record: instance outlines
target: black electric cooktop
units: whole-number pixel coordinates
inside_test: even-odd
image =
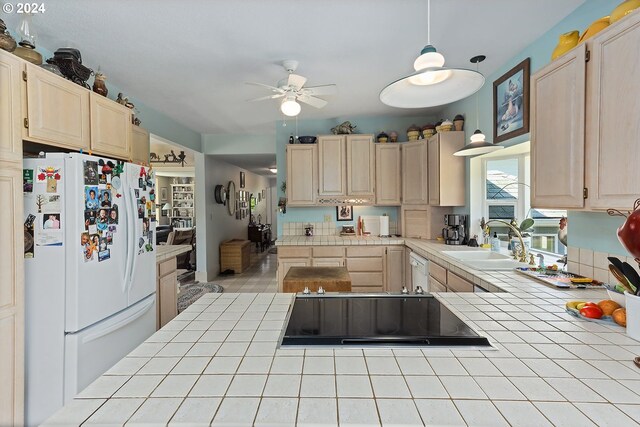
[[[387,346],[459,346],[490,347],[489,341],[475,332],[431,295],[346,295],[334,294],[332,295],[300,295],[296,296],[283,340],[281,345],[319,345],[362,346],[380,345]]]

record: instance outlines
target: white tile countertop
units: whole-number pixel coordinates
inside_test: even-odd
[[[629,338],[622,327],[581,321],[563,311],[567,299],[604,299],[604,292],[588,290],[565,291],[551,288],[516,273],[459,269],[466,277],[508,292],[434,294],[450,309],[493,343],[498,350],[478,350],[426,348],[306,348],[277,348],[293,298],[293,294],[207,294],[162,328],[47,421],[46,425],[226,425],[337,425],[572,426],[639,426],[640,414],[640,371],[632,362],[640,352],[640,342]],[[406,239],[406,245],[456,269],[454,261],[438,253],[438,243]]]
[[[328,235],[320,236],[283,236],[278,238],[275,242],[276,246],[331,246],[335,245],[339,246],[364,245],[401,245],[405,244],[405,238],[401,237],[391,237],[387,238],[367,236],[350,236]]]

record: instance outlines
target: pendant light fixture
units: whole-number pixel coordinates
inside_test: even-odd
[[[476,130],[470,138],[471,142],[461,149],[454,153],[455,156],[474,156],[499,150],[504,148],[504,146],[491,143],[487,141],[485,136],[479,128],[479,95],[476,94]],[[479,55],[472,58],[470,61],[476,64],[476,71],[479,67],[479,63],[485,60],[487,56]]]
[[[476,71],[465,69],[444,67],[445,60],[443,55],[437,52],[430,39],[430,8],[431,0],[427,0],[427,9],[428,24],[427,45],[422,49],[421,53],[414,63],[414,73],[391,83],[384,88],[379,95],[381,102],[392,107],[405,108],[424,108],[445,105],[467,97],[478,91],[483,85],[485,81],[484,76]]]

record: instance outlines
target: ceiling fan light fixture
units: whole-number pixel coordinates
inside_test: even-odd
[[[296,100],[295,96],[289,96],[285,97],[281,104],[280,108],[282,113],[287,116],[292,117],[296,116],[300,113],[301,109],[300,104]]]

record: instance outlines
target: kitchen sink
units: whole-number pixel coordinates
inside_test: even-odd
[[[442,251],[443,254],[456,259],[463,261],[490,260],[508,260],[511,258],[506,255],[486,250],[475,250],[471,251]]]
[[[512,270],[517,267],[527,266],[526,265],[510,258],[509,256],[495,252],[478,250],[476,251],[443,251],[442,253],[452,258],[459,260],[460,263],[477,270]]]

